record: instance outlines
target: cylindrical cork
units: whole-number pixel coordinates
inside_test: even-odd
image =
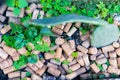
[[[4,69],[11,66],[13,63],[14,62],[10,59],[8,59],[4,60],[4,61],[0,63],[0,68],[3,69]]]
[[[62,55],[62,48],[58,47],[56,50],[56,52],[54,56],[54,58],[56,58],[60,59]]]
[[[74,27],[70,28],[72,29],[66,34],[69,36],[71,36],[78,30]]]
[[[56,38],[55,42],[57,45],[61,45],[66,41],[62,38],[58,37],[59,38]]]
[[[70,29],[72,25],[72,23],[67,23],[64,29],[64,32],[68,32]]]
[[[75,41],[73,40],[69,40],[70,45],[73,51],[76,51],[75,45]]]
[[[3,69],[4,74],[7,74],[14,71],[16,69],[12,66],[10,67],[9,67],[5,69]]]
[[[64,43],[62,46],[63,50],[65,51],[66,55],[70,56],[71,55],[73,51],[71,47],[70,47],[68,43]]]
[[[70,68],[73,72],[74,71],[80,68],[80,65],[79,64],[75,64],[69,67],[69,70]]]
[[[6,26],[0,30],[1,33],[4,34],[8,32],[11,28],[9,24],[8,26]]]
[[[8,74],[9,79],[10,78],[13,78],[20,77],[20,71],[16,71],[18,72],[13,72]]]
[[[56,77],[58,77],[61,73],[59,69],[53,68],[52,67],[48,68],[48,69],[47,73],[48,72]]]
[[[52,30],[53,32],[59,35],[62,35],[63,32],[64,31],[55,27],[53,27]]]
[[[5,59],[9,56],[8,55],[5,51],[0,48],[0,57],[4,59]]]

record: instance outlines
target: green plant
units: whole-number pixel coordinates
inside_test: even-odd
[[[101,25],[97,27],[94,31],[91,38],[91,45],[96,47],[100,47],[108,45],[115,41],[117,41],[119,37],[120,36],[118,27],[117,26],[108,24],[107,22],[100,19],[96,19],[89,17],[76,15],[74,14],[70,14],[66,15],[62,15],[57,17],[48,18],[40,19],[33,20],[28,23],[36,25],[49,26],[47,25],[53,26],[64,23],[73,22],[80,22],[92,24],[97,25]]]
[[[59,14],[63,14],[74,13],[76,11],[76,7],[71,5],[73,4],[68,0],[62,1],[64,0],[54,0],[56,1],[52,0],[40,0],[40,4],[42,5],[42,10],[46,12],[45,13],[49,15],[49,17],[56,16],[61,15]],[[66,9],[68,8],[72,8],[70,10]]]
[[[69,63],[69,61],[67,60],[65,60],[61,63],[64,64],[68,65]]]
[[[77,58],[78,54],[78,52],[73,52],[72,55],[72,57]]]
[[[13,12],[17,17],[20,13],[20,9],[22,8],[26,8],[24,7],[28,6],[28,4],[26,0],[6,0],[6,2],[7,6],[12,7],[14,8]]]
[[[19,69],[23,66],[24,66],[28,63],[36,64],[34,63],[36,63],[38,59],[37,55],[33,54],[29,52],[25,53],[28,55],[22,55],[18,58],[20,59],[16,61],[14,61],[13,66],[16,67],[14,68],[18,70]]]
[[[97,66],[102,72],[103,70],[103,68],[101,64],[97,64]]]
[[[68,69],[67,73],[69,74],[73,72],[71,69]]]

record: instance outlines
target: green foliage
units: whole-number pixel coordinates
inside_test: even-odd
[[[31,75],[31,73],[30,72],[26,72],[26,77],[32,76]]]
[[[42,10],[46,12],[44,13],[46,13],[50,16],[49,17],[53,16],[57,16],[61,14],[75,13],[74,12],[76,11],[76,7],[74,5],[73,7],[71,1],[67,0],[62,1],[64,0],[54,0],[56,1],[52,0],[40,0],[40,4],[42,5]],[[70,10],[66,9],[68,8],[72,8]]]
[[[100,26],[97,28],[96,28],[91,37],[91,45],[99,48],[100,47],[101,47],[111,44],[113,42],[118,40],[120,35],[119,32],[119,30],[117,26],[113,25],[107,25],[105,26]]]
[[[77,58],[78,54],[78,52],[73,52],[72,55],[72,57]]]
[[[15,68],[17,70],[24,66],[28,63],[30,63],[35,64],[38,60],[37,55],[33,54],[29,52],[27,52],[27,54],[29,53],[29,55],[21,55],[19,58],[19,60],[15,61],[14,61],[13,65]]]
[[[27,58],[25,55],[21,55],[19,58],[19,60],[15,61],[14,60],[13,66],[16,67],[14,68],[18,70],[19,69],[23,66],[24,66],[28,63]]]
[[[28,4],[26,0],[6,0],[6,2],[7,6],[15,8],[14,9],[13,11],[14,15],[18,16],[20,13],[20,9],[22,8],[26,8],[24,7],[28,6]]]
[[[64,64],[68,65],[69,63],[69,61],[67,60],[65,60],[61,63]]]
[[[103,70],[103,68],[101,64],[97,64],[97,66],[102,72]]]
[[[57,58],[54,58],[55,61],[59,63],[61,61]]]
[[[74,71],[70,70],[72,69],[68,69],[67,73],[70,74]]]

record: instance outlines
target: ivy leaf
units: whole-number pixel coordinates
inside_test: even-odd
[[[28,56],[28,62],[33,64],[37,62],[38,59],[36,55],[35,54],[31,54],[29,58]]]
[[[41,27],[40,34],[41,35],[45,36],[49,36],[53,35],[53,34],[50,28],[44,27],[42,29]]]
[[[21,33],[22,31],[22,26],[16,24],[12,22],[11,21],[10,26],[12,30],[10,33],[12,36],[12,34]]]
[[[15,0],[6,0],[6,2],[5,2],[7,6],[12,7],[16,6],[15,5]]]
[[[65,60],[61,63],[68,65],[69,63],[69,61],[67,60]]]
[[[14,15],[17,16],[20,14],[20,9],[16,7],[15,7],[13,11]]]
[[[78,52],[73,52],[72,55],[72,57],[76,58],[78,56]]]
[[[28,4],[26,0],[18,0],[18,7],[21,8],[26,8],[24,7],[28,6]]]

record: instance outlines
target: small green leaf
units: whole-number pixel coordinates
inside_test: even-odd
[[[103,68],[101,64],[97,64],[97,66],[102,72],[103,70]]]
[[[73,72],[71,69],[68,69],[67,73],[69,74]]]
[[[31,75],[31,73],[30,72],[26,72],[26,77],[32,76]]]
[[[31,54],[30,58],[29,56],[28,58],[28,62],[34,64],[36,63],[38,59],[36,55],[35,54]]]
[[[73,52],[72,55],[72,57],[76,58],[78,56],[78,52]]]
[[[69,61],[67,60],[65,60],[61,63],[68,65],[69,63]]]
[[[20,9],[16,7],[16,9],[15,7],[13,11],[14,15],[18,16],[20,13]]]
[[[13,7],[15,6],[15,0],[6,0],[6,2],[4,2],[8,5],[6,6]]]
[[[24,8],[28,6],[28,4],[26,0],[18,0],[18,7],[20,8]]]

